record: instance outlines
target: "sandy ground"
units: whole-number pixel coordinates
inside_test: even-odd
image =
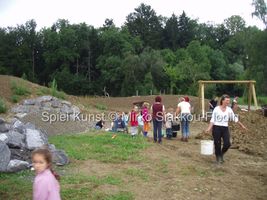
[[[136,200],[152,199],[155,200],[177,200],[182,199],[202,200],[206,199],[213,200],[235,200],[239,199],[246,200],[263,200],[267,199],[267,160],[259,156],[248,155],[235,149],[230,149],[225,156],[225,163],[221,165],[215,164],[215,156],[206,156],[200,155],[200,140],[193,139],[195,134],[199,132],[199,129],[206,129],[206,124],[201,122],[191,124],[192,139],[187,143],[180,141],[180,131],[178,137],[171,140],[164,139],[162,144],[154,144],[151,138],[147,139],[152,143],[150,147],[140,154],[145,157],[139,161],[129,161],[122,164],[110,164],[92,160],[82,161],[78,163],[77,171],[90,175],[103,176],[111,174],[118,174],[125,179],[123,181],[126,183],[119,187],[106,185],[96,189],[111,194],[121,191],[129,191],[133,193]],[[121,176],[126,171],[132,169],[143,172],[140,177],[136,176]]]

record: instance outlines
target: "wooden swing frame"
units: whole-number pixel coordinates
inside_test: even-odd
[[[253,98],[254,104],[257,110],[258,107],[256,95],[255,85],[256,81],[254,80],[220,80],[206,81],[200,80],[199,82],[198,80],[199,86],[199,90],[198,94],[199,98],[199,104],[201,108],[201,112],[203,117],[205,116],[205,84],[243,84],[247,85],[248,89],[248,111],[252,110],[251,109],[250,106],[251,108],[252,96]]]

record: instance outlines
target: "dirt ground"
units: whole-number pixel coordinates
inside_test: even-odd
[[[94,108],[100,105],[106,106],[107,110],[116,111],[121,111],[126,112],[131,110],[134,102],[138,102],[143,101],[149,102],[151,106],[155,100],[156,95],[152,95],[150,96],[143,96],[121,97],[115,97],[105,98],[97,97],[99,98],[84,97],[82,98],[73,96],[69,96],[69,99],[72,103],[80,105],[82,109],[86,110],[86,107],[90,107],[90,109]],[[180,97],[186,96],[184,95],[160,95],[162,98],[162,102],[167,110],[170,107],[174,109],[176,109]],[[197,112],[199,108],[199,98],[194,96],[187,96],[190,98],[190,102],[194,112]],[[208,110],[208,100],[206,100],[206,110]]]
[[[97,190],[102,190],[111,194],[123,190],[132,192],[137,200],[146,200],[150,199],[157,200],[181,200],[185,199],[200,200],[206,199],[213,200],[235,200],[239,199],[246,200],[263,200],[267,199],[267,124],[267,118],[262,117],[258,111],[252,113],[240,113],[241,120],[250,130],[245,134],[236,127],[236,125],[231,125],[231,130],[234,149],[230,149],[225,156],[225,163],[222,165],[216,165],[214,156],[204,156],[200,155],[200,141],[194,137],[207,128],[207,122],[195,122],[191,124],[191,140],[187,143],[180,142],[180,131],[178,137],[170,141],[164,139],[162,145],[154,144],[150,138],[151,146],[141,153],[145,157],[139,161],[129,161],[122,164],[115,164],[103,163],[95,160],[79,161],[75,169],[79,172],[85,173],[89,175],[104,175],[112,173],[124,174],[126,170],[131,169],[142,172],[140,176],[134,176],[130,179],[125,176],[125,184],[122,186],[108,185],[102,186]],[[129,111],[133,102],[142,101],[147,101],[153,103],[155,96],[135,97],[97,98],[67,96],[67,100],[73,104],[79,106],[82,111],[86,113],[98,113],[103,111],[97,108],[105,106],[104,111]],[[58,124],[50,125],[41,123],[39,118],[35,116],[29,116],[28,121],[37,120],[37,126],[48,128],[51,133],[72,133],[79,132],[87,128],[87,124]],[[0,75],[0,96],[6,100],[8,107],[12,106],[11,99],[12,93],[10,89],[10,81],[18,78]],[[162,95],[163,103],[166,108],[171,107],[175,108],[178,102],[178,96],[172,95]],[[28,85],[34,92],[26,98],[34,98],[40,86],[33,84]],[[190,97],[192,105],[196,111],[198,108],[198,97]]]
[[[140,177],[134,176],[130,179],[125,176],[124,185],[119,188],[116,186],[103,186],[97,189],[112,194],[122,190],[133,192],[136,200],[147,200],[151,199],[156,200],[173,200],[184,199],[201,200],[205,199],[216,200],[235,200],[239,199],[246,200],[263,200],[267,199],[267,160],[260,156],[251,155],[241,152],[236,149],[230,149],[225,156],[225,163],[222,165],[216,165],[214,156],[206,156],[200,155],[200,140],[193,139],[196,133],[201,129],[205,129],[207,124],[200,122],[191,124],[192,137],[188,143],[179,141],[180,135],[171,141],[163,139],[163,144],[154,144],[150,137],[151,146],[141,153],[145,158],[140,161],[131,161],[121,164],[113,164],[103,163],[95,160],[79,161],[77,171],[90,175],[103,176],[113,173],[122,174],[131,169],[143,172]]]

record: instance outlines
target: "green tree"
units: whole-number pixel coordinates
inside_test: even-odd
[[[153,48],[157,49],[161,47],[162,27],[162,21],[161,17],[157,16],[155,11],[148,5],[146,5],[142,3],[139,7],[135,8],[135,12],[131,13],[126,17],[126,21],[125,25],[126,25],[131,35],[140,37],[140,38],[144,43],[145,47],[149,46]]]
[[[253,0],[252,6],[253,5],[255,7],[255,11],[252,14],[252,16],[255,16],[262,20],[262,21],[267,29],[267,8],[266,4],[264,0]]]
[[[226,27],[229,31],[231,35],[234,35],[239,32],[244,31],[245,27],[245,21],[241,16],[237,15],[234,15],[224,20],[225,25]]]
[[[183,48],[187,47],[187,46],[190,42],[196,38],[197,23],[196,21],[189,18],[183,10],[183,13],[179,16],[178,25],[178,32],[177,34],[179,35],[178,42],[179,47]]]
[[[173,50],[176,50],[179,46],[179,40],[178,42],[179,36],[178,21],[178,17],[176,15],[172,14],[172,15],[167,21],[163,31],[164,41],[164,46],[165,48],[169,48]]]

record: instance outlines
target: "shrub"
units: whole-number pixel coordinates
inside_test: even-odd
[[[17,84],[17,82],[13,81],[11,83],[11,88],[14,95],[17,95],[21,96],[31,94],[31,92],[22,84]]]
[[[0,97],[0,113],[6,113],[7,109],[6,105],[3,99]]]
[[[13,103],[17,103],[19,100],[19,96],[17,95],[13,95],[12,94],[11,99]]]

